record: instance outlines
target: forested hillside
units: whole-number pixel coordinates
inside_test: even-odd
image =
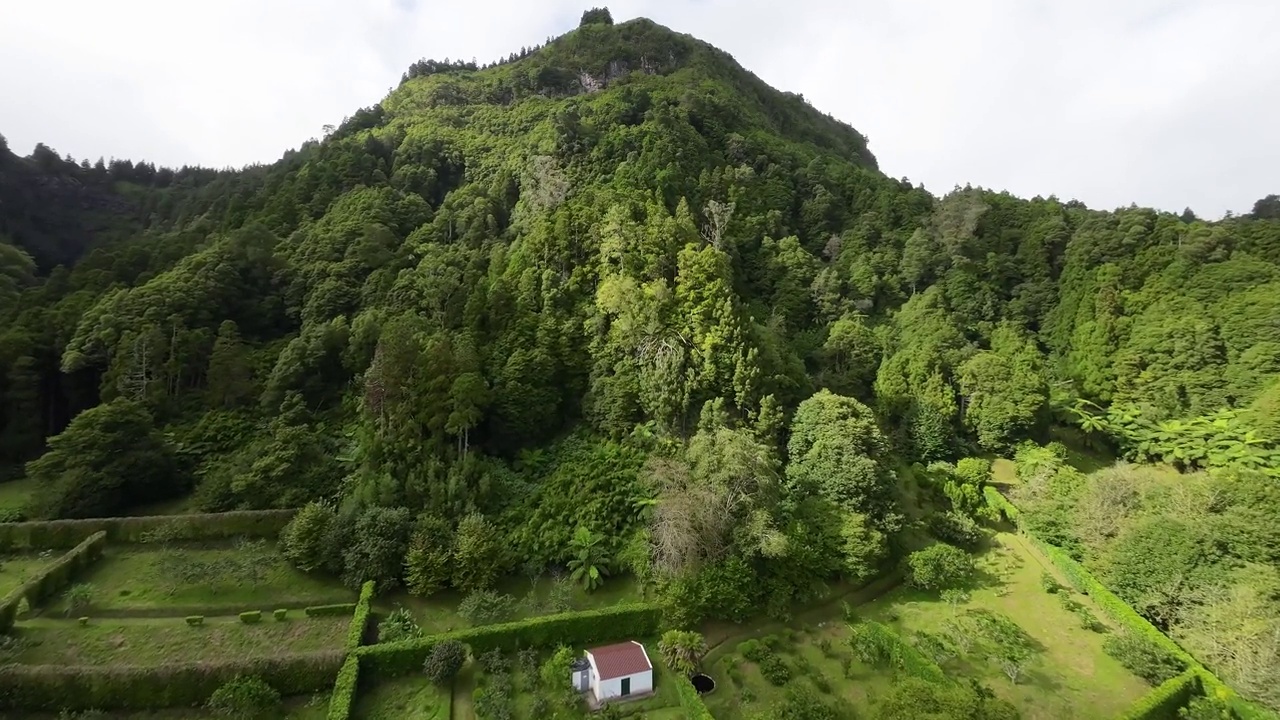
[[[486,67],[448,61],[415,63],[392,94],[272,165],[228,171],[66,161],[47,149],[19,159],[0,142],[0,464],[36,485],[28,518],[99,517],[190,494],[202,511],[310,506],[316,528],[340,525],[349,535],[306,563],[419,591],[483,588],[501,570],[578,563],[663,581],[692,614],[733,618],[765,605],[781,614],[833,576],[869,577],[920,521],[902,506],[900,468],[975,455],[1008,455],[1023,441],[1049,442],[1052,427],[1074,424],[1098,448],[1188,471],[1225,468],[1279,510],[1280,444],[1280,201],[1261,199],[1252,214],[1213,222],[1136,207],[1106,212],[1054,198],[1025,199],[966,186],[940,196],[882,173],[859,131],[760,81],[719,50],[643,19],[614,25],[604,13],[588,13],[577,30]],[[1249,561],[1280,561],[1273,533]]]

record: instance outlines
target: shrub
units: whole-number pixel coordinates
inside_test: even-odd
[[[1159,645],[1147,638],[1133,633],[1125,633],[1109,636],[1103,643],[1103,650],[1132,672],[1153,685],[1159,685],[1179,675],[1187,669],[1186,663]]]
[[[67,616],[77,611],[89,608],[93,601],[96,591],[95,586],[88,583],[78,583],[71,586],[67,592]]]
[[[515,600],[512,596],[505,594],[499,594],[491,590],[481,590],[467,595],[460,604],[457,613],[470,624],[474,626],[502,622],[511,618],[514,613],[516,604]]]
[[[490,588],[503,569],[503,561],[506,551],[500,529],[481,514],[474,513],[461,520],[454,537],[453,556],[453,586],[464,592],[474,592]]]
[[[792,675],[791,670],[783,660],[775,655],[771,654],[763,659],[759,664],[759,668],[762,675],[768,682],[776,686],[783,686],[791,679]]]
[[[239,720],[254,720],[267,717],[279,710],[281,702],[281,694],[259,677],[238,676],[220,687],[211,695],[207,703],[207,708],[219,716]]]
[[[1045,571],[1041,573],[1040,582],[1041,586],[1046,593],[1054,594],[1058,592],[1061,588],[1055,577],[1050,573]]]
[[[978,487],[984,486],[990,477],[991,469],[991,461],[983,458],[967,457],[959,460],[956,464],[954,473],[961,482]]]
[[[421,631],[412,614],[406,608],[397,608],[378,624],[378,642],[395,642],[401,640],[420,637]]]
[[[340,550],[330,542],[332,528],[337,519],[337,512],[331,504],[321,501],[313,501],[301,508],[280,534],[280,551],[287,561],[295,567],[305,572],[310,572],[335,567]]]
[[[1195,671],[1188,671],[1164,682],[1140,698],[1123,714],[1119,720],[1163,720],[1176,717],[1178,710],[1187,704],[1191,697],[1200,690],[1199,677]]]
[[[523,648],[517,654],[517,665],[523,674],[529,677],[534,676],[538,670],[538,654],[536,650],[532,648]]]
[[[416,519],[411,535],[404,565],[406,587],[411,594],[418,596],[428,596],[445,587],[450,577],[450,566],[452,559],[453,531],[448,521],[432,515],[422,514]]]
[[[254,611],[248,611],[240,613],[239,616],[240,621],[245,624],[255,624],[260,622],[262,618],[262,612],[256,610]]]
[[[276,621],[285,621],[287,617],[288,610],[284,608],[273,610],[273,616]]]
[[[663,634],[658,644],[659,652],[670,669],[682,674],[689,675],[697,671],[703,657],[707,651],[707,645],[703,636],[699,633],[691,631],[669,630]]]
[[[970,550],[976,549],[981,543],[984,537],[984,531],[971,517],[955,511],[949,511],[944,513],[936,513],[931,515],[928,520],[930,532],[941,541]]]
[[[87,626],[90,618],[86,616],[78,617],[78,624],[83,627],[83,626]]]
[[[483,671],[488,674],[497,674],[510,672],[510,662],[506,655],[499,649],[495,648],[481,654],[478,658],[478,662]]]
[[[350,540],[343,553],[343,582],[352,587],[358,587],[369,581],[374,581],[386,592],[399,586],[413,522],[409,509],[374,507],[366,510],[357,517]]]
[[[943,543],[937,543],[925,549],[911,553],[907,561],[913,585],[926,590],[941,590],[959,585],[969,579],[974,571],[974,562],[972,556],[960,548]]]
[[[348,615],[352,615],[356,608],[356,603],[339,603],[334,604],[315,606],[309,606],[304,609],[304,614],[308,617],[339,616]]]
[[[773,652],[756,639],[748,639],[738,644],[736,649],[738,653],[751,662],[759,663]]]
[[[204,615],[192,615],[185,618],[186,623],[190,626],[199,626],[203,624],[204,619]]]
[[[465,661],[467,654],[466,647],[460,642],[456,640],[445,640],[433,646],[423,665],[423,671],[429,679],[439,685],[446,685],[457,675]]]

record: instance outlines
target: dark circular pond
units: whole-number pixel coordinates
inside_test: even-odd
[[[697,674],[690,677],[690,681],[699,694],[706,694],[715,689],[715,680],[704,674]]]

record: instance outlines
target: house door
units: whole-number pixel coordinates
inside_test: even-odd
[[[621,679],[621,690],[620,694],[623,696],[628,696],[631,692],[631,677],[625,677]]]

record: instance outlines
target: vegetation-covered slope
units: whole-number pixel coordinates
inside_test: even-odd
[[[750,75],[720,51],[642,19],[618,25],[590,12],[579,29],[485,69],[451,62],[417,62],[390,96],[272,165],[225,172],[114,163],[96,168],[42,156],[19,160],[0,146],[0,189],[27,188],[32,174],[109,199],[55,214],[39,195],[0,205],[0,353],[0,461],[35,481],[31,517],[101,516],[192,491],[203,509],[286,507],[332,498],[341,509],[311,508],[318,539],[340,510],[346,537],[298,561],[417,590],[485,587],[501,569],[574,563],[662,580],[689,613],[731,618],[763,605],[780,613],[836,576],[866,577],[908,536],[893,468],[899,460],[926,462],[1007,451],[1065,421],[1080,422],[1097,443],[1186,470],[1231,465],[1259,483],[1275,483],[1280,362],[1280,221],[1269,198],[1249,216],[1210,222],[1135,207],[1104,213],[1074,203],[959,188],[942,197],[881,174],[860,133]]]

